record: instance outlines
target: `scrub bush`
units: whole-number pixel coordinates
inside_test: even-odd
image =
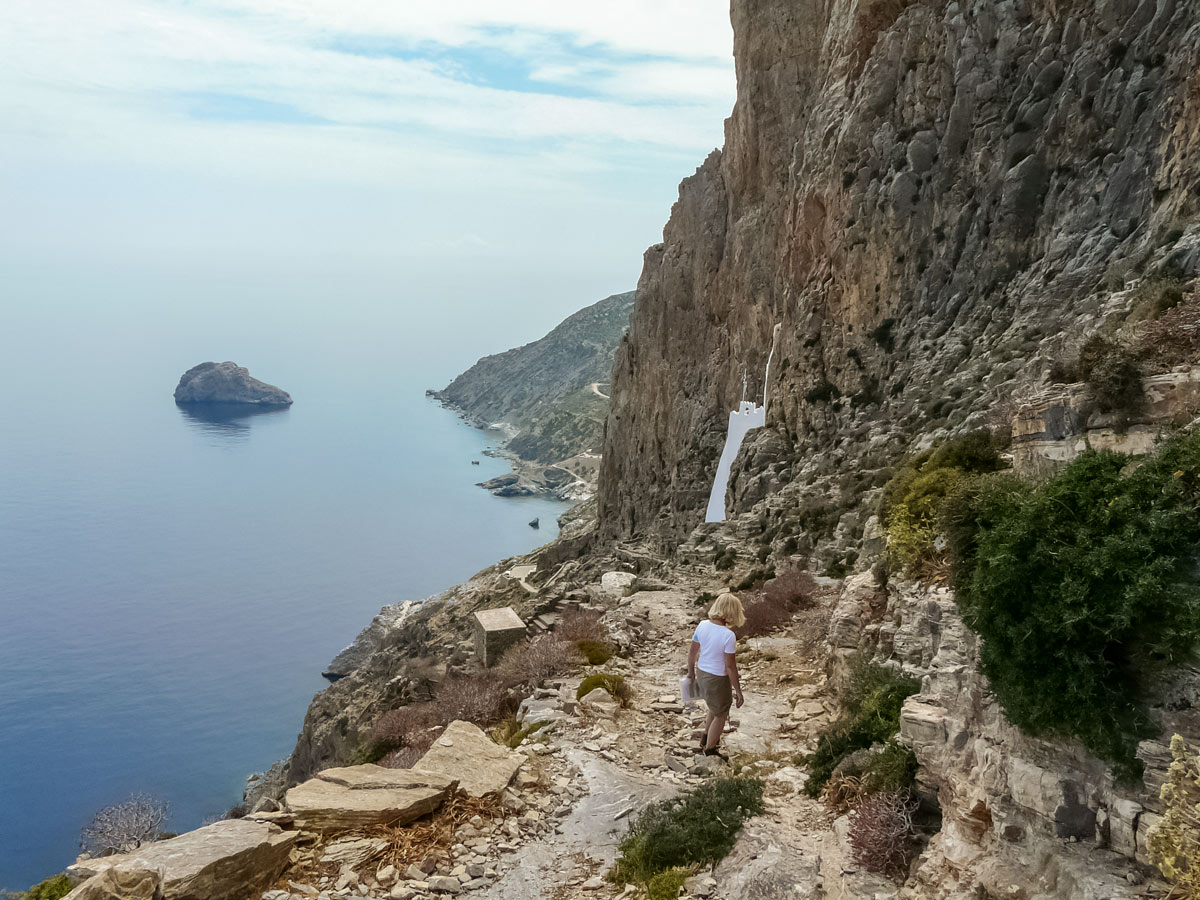
[[[649,885],[655,876],[670,869],[698,864],[715,864],[730,852],[745,821],[763,812],[763,781],[742,776],[713,779],[684,795],[653,804],[641,812],[619,845],[620,856],[609,875],[610,880],[622,884],[632,882]]]
[[[836,768],[846,756],[856,751],[869,748],[875,744],[890,741],[898,731],[900,712],[905,699],[920,690],[917,680],[868,662],[859,661],[853,668],[849,685],[843,696],[843,714],[820,735],[816,750],[802,761],[810,774],[804,789],[809,796],[818,797]]]
[[[491,674],[485,673],[477,677],[500,682],[510,689],[529,690],[536,687],[548,678],[564,673],[579,665],[581,661],[578,649],[573,643],[560,639],[554,634],[544,634],[518,644],[508,650],[503,656]]]
[[[612,645],[606,642],[589,640],[581,640],[574,643],[577,648],[589,665],[602,665],[611,659],[614,654]]]
[[[581,699],[596,688],[602,688],[625,709],[629,706],[632,698],[632,690],[623,676],[609,673],[595,673],[583,679],[577,691],[577,700]]]
[[[60,900],[68,894],[74,887],[66,874],[59,874],[46,879],[31,887],[28,891],[15,893],[0,891],[0,900]]]
[[[168,805],[163,802],[142,794],[135,794],[122,803],[99,810],[81,832],[81,848],[95,857],[118,853],[128,853],[160,838],[168,815]]]
[[[916,846],[916,833],[913,821],[916,804],[907,790],[873,794],[850,813],[849,836],[854,861],[869,871],[895,879],[902,879],[906,874]]]
[[[947,498],[961,490],[972,475],[997,471],[1001,466],[998,442],[988,430],[980,429],[949,440],[937,448],[919,455],[900,468],[884,487],[880,500],[879,519],[886,536],[889,558],[909,576],[929,575],[941,569],[945,563],[937,541],[942,533],[941,512]]]
[[[1080,351],[1077,367],[1078,376],[1088,387],[1090,398],[1097,410],[1103,413],[1118,413],[1121,419],[1119,427],[1127,422],[1128,418],[1140,410],[1145,401],[1141,367],[1142,362],[1140,354],[1132,348],[1099,335],[1094,335],[1085,342]]]
[[[515,717],[508,717],[491,731],[491,736],[496,742],[515,750],[529,737],[535,733],[546,728],[553,723],[548,720],[535,722],[522,726]]]
[[[1164,806],[1163,815],[1150,830],[1148,837],[1149,860],[1182,892],[1179,896],[1182,900],[1200,900],[1200,755],[1178,735],[1174,735],[1171,742],[1173,761],[1168,771],[1168,777],[1159,794]]]
[[[688,873],[686,869],[678,868],[672,868],[651,877],[648,883],[647,900],[675,900],[685,883]]]
[[[558,623],[554,630],[554,635],[563,641],[576,642],[586,641],[595,642],[607,642],[609,638],[608,630],[602,621],[602,613],[594,610],[570,610],[562,614]]]
[[[1149,666],[1177,661],[1193,648],[1200,626],[1200,577],[1196,565],[1196,548],[1200,538],[1200,433],[1191,433],[1166,442],[1155,456],[1130,472],[1128,457],[1109,452],[1086,452],[1048,481],[1035,485],[1008,478],[986,480],[965,500],[951,539],[958,602],[968,624],[982,637],[981,668],[1010,721],[1031,735],[1077,740],[1114,766],[1119,776],[1135,776],[1141,769],[1134,753],[1139,739],[1151,733],[1149,716],[1138,689]]]

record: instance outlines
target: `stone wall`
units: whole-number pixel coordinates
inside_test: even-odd
[[[912,898],[1012,897],[1027,900],[1069,897],[1078,900],[1141,896],[1143,883],[1154,874],[1146,866],[1146,835],[1161,811],[1158,795],[1170,758],[1168,743],[1173,733],[1200,740],[1200,718],[1195,710],[1200,684],[1200,670],[1188,666],[1154,688],[1153,713],[1161,731],[1157,739],[1143,742],[1138,750],[1146,771],[1137,784],[1115,784],[1107,765],[1080,747],[1030,738],[1009,724],[978,668],[978,639],[962,621],[951,590],[900,582],[880,591],[869,574],[848,578],[830,623],[834,684],[846,675],[849,657],[860,652],[921,678],[922,690],[907,701],[902,712],[901,739],[913,749],[921,765],[919,784],[936,796],[942,811],[942,829],[923,856],[918,875],[907,891]]]

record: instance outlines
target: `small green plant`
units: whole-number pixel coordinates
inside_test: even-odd
[[[701,592],[694,601],[697,606],[702,606],[706,608],[712,604],[717,598],[717,594],[710,592]]]
[[[884,321],[869,333],[870,338],[886,353],[893,352],[895,345],[894,327],[895,323],[895,319],[889,318]]]
[[[620,856],[609,874],[610,880],[620,884],[633,882],[648,886],[655,876],[674,868],[684,868],[698,864],[715,864],[730,852],[745,821],[763,812],[763,781],[754,778],[738,776],[714,779],[684,795],[651,805],[640,813],[619,845]]]
[[[31,887],[28,891],[9,894],[0,891],[0,897],[7,897],[11,900],[60,900],[68,894],[74,887],[66,874],[58,874],[48,878]]]
[[[1200,632],[1200,574],[1194,565],[1200,534],[1200,433],[1189,433],[1165,443],[1154,457],[1128,472],[1129,458],[1110,452],[1086,452],[1050,480],[1035,485],[1004,477],[984,482],[969,498],[951,544],[957,600],[968,624],[982,637],[981,668],[1011,722],[1031,735],[1077,739],[1126,777],[1141,771],[1135,753],[1138,740],[1151,732],[1149,715],[1138,689],[1153,666],[1179,660],[1192,649]]]
[[[510,717],[491,731],[492,738],[498,743],[516,750],[524,741],[535,733],[553,724],[550,720],[545,720],[527,724],[523,727],[514,717]]]
[[[873,754],[866,767],[863,778],[863,787],[866,794],[894,792],[910,789],[913,784],[918,767],[918,761],[910,748],[893,739],[886,743],[880,752]]]
[[[632,690],[624,677],[618,674],[606,673],[595,673],[583,679],[577,691],[576,699],[580,700],[592,691],[598,688],[602,688],[624,708],[628,707],[632,699]]]
[[[718,551],[715,555],[713,563],[716,570],[723,571],[733,568],[737,560],[737,554],[735,550],[731,548],[727,548]]]
[[[945,564],[937,541],[944,528],[941,521],[943,507],[948,497],[961,490],[965,481],[975,474],[997,471],[1001,465],[998,442],[988,430],[981,429],[951,439],[935,449],[926,451],[899,468],[885,486],[880,499],[879,516],[886,538],[890,560],[907,575],[916,576],[935,573]]]
[[[577,647],[590,666],[601,665],[609,661],[614,655],[613,647],[605,641],[585,640],[576,641]]]
[[[1121,417],[1117,427],[1123,427],[1131,416],[1137,413],[1146,402],[1142,378],[1142,357],[1135,349],[1100,335],[1092,335],[1081,348],[1076,368],[1079,378],[1087,384],[1089,395],[1097,410],[1103,413],[1117,413]]]
[[[1171,747],[1173,760],[1169,768],[1167,781],[1161,786],[1160,797],[1164,806],[1163,816],[1152,826],[1148,836],[1149,859],[1182,893],[1178,895],[1183,900],[1200,900],[1200,756],[1195,747],[1189,746],[1179,734],[1172,736]]]
[[[659,873],[650,878],[647,887],[647,900],[676,900],[688,876],[688,870],[680,867],[675,867]]]
[[[807,392],[805,396],[806,401],[811,404],[818,403],[823,403],[827,404],[841,396],[840,390],[833,383],[826,379],[823,380]]]
[[[853,666],[850,679],[842,698],[843,714],[821,734],[816,750],[802,761],[810,774],[805,789],[809,796],[817,797],[841,761],[852,752],[890,741],[898,731],[900,712],[905,699],[919,690],[918,681],[860,658]]]

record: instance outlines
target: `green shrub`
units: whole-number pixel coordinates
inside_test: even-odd
[[[917,759],[910,748],[893,739],[886,744],[882,751],[873,755],[865,770],[863,780],[863,789],[866,794],[898,792],[911,788],[915,778],[918,767]]]
[[[891,318],[887,318],[868,334],[876,344],[887,353],[893,352],[895,345],[895,337],[893,331],[895,324],[895,320]]]
[[[1140,769],[1134,754],[1138,739],[1150,733],[1148,713],[1139,697],[1138,686],[1150,663],[1175,661],[1192,648],[1200,626],[1200,578],[1194,565],[1200,533],[1200,434],[1189,434],[1165,443],[1156,456],[1130,472],[1127,457],[1109,452],[1086,452],[1056,476],[1037,486],[1006,477],[983,483],[969,499],[952,543],[957,600],[969,625],[982,637],[981,667],[1011,722],[1032,735],[1076,739],[1115,767],[1119,775],[1133,775]]]
[[[841,394],[840,390],[831,382],[824,378],[821,382],[807,392],[804,399],[810,404],[819,403],[829,403],[833,400],[838,398]]]
[[[66,874],[59,874],[46,879],[31,887],[27,892],[5,895],[0,891],[0,896],[7,896],[14,900],[60,900],[72,891],[73,885]]]
[[[648,885],[655,876],[670,869],[718,862],[730,852],[745,821],[763,812],[763,781],[742,776],[710,780],[687,794],[651,805],[640,813],[619,845],[620,855],[609,876],[616,884],[633,882]]]
[[[675,900],[683,887],[689,871],[682,868],[672,868],[655,875],[649,879],[648,886],[647,900]]]
[[[595,673],[583,679],[577,691],[577,700],[581,699],[596,688],[602,688],[614,699],[618,701],[623,708],[628,707],[632,698],[632,691],[625,678],[621,675],[608,673]]]
[[[885,486],[880,499],[879,516],[886,538],[890,559],[909,576],[922,575],[941,566],[942,560],[937,538],[943,533],[942,510],[947,498],[961,490],[971,475],[996,471],[1001,465],[998,442],[988,430],[981,429],[954,438],[902,465]]]
[[[840,762],[849,754],[891,740],[899,729],[900,712],[905,699],[919,690],[918,680],[865,661],[859,661],[854,666],[848,686],[842,697],[843,714],[821,734],[816,750],[802,761],[810,774],[804,790],[811,796],[818,796]]]
[[[727,570],[733,568],[737,560],[737,554],[735,550],[731,548],[727,548],[718,551],[714,557],[714,567],[719,571]]]
[[[509,717],[490,732],[493,740],[512,749],[516,749],[531,735],[553,724],[550,720],[546,720],[530,723],[522,727],[515,717]]]
[[[1076,368],[1079,378],[1086,383],[1092,401],[1100,412],[1121,414],[1120,427],[1144,405],[1145,399],[1141,367],[1143,358],[1135,349],[1100,335],[1092,335],[1081,348]]]
[[[614,654],[613,646],[605,641],[582,640],[574,642],[589,665],[601,665],[610,660]]]

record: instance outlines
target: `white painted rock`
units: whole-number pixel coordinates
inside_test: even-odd
[[[358,766],[328,769],[288,791],[285,800],[300,827],[308,830],[327,831],[360,828],[375,825],[407,824],[438,809],[446,799],[457,779],[430,772],[387,768],[368,764]]]
[[[498,794],[508,786],[517,770],[526,761],[524,756],[499,745],[474,724],[459,720],[451,723],[442,735],[411,770],[458,781],[461,790],[475,798]]]

